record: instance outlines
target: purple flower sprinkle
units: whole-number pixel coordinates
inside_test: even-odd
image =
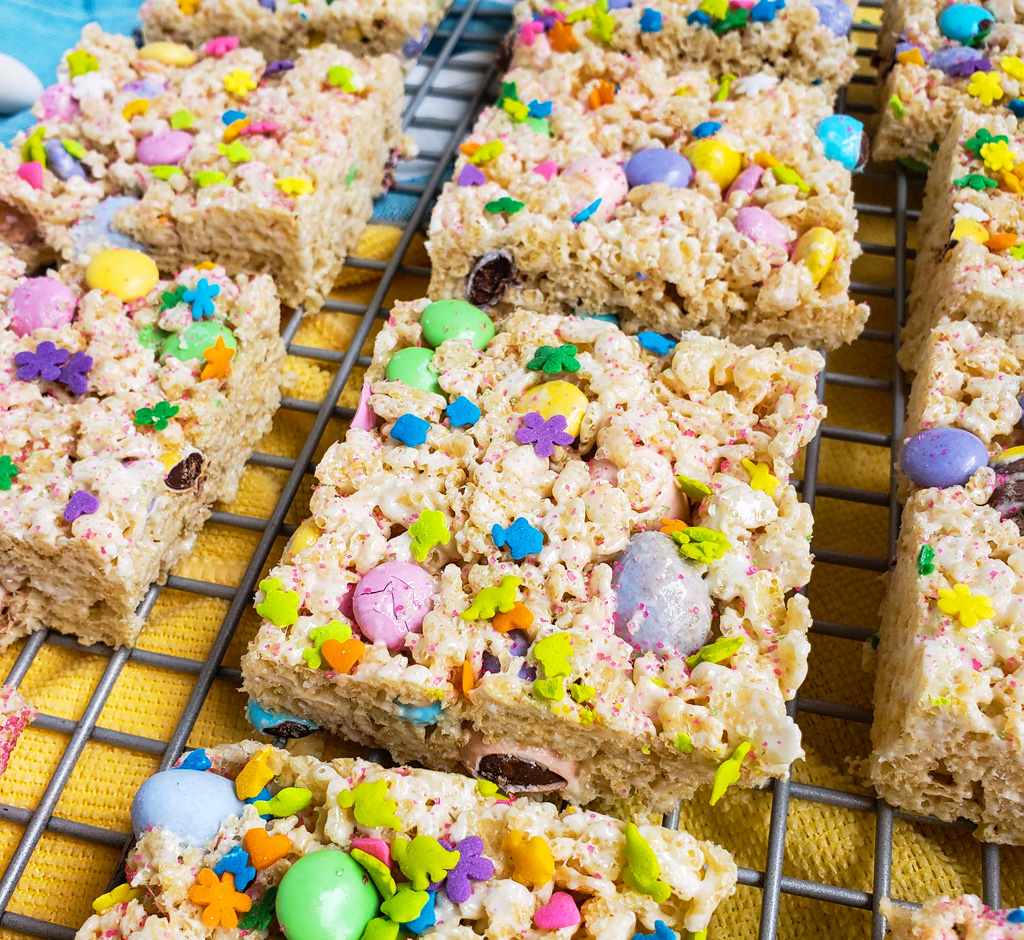
[[[60,367],[68,358],[69,354],[67,350],[57,348],[52,341],[44,341],[36,346],[35,352],[24,351],[15,355],[14,361],[19,367],[16,374],[19,379],[27,381],[37,378],[41,378],[48,381],[57,381],[62,373]]]
[[[78,351],[73,354],[60,371],[58,380],[62,383],[75,395],[83,395],[87,391],[88,385],[87,375],[93,364],[93,359],[83,352]]]
[[[573,443],[574,436],[566,432],[567,422],[564,415],[556,414],[547,420],[538,412],[530,412],[523,418],[523,425],[515,434],[517,440],[523,444],[533,443],[537,455],[543,457],[550,457],[553,453],[554,445],[567,446]]]

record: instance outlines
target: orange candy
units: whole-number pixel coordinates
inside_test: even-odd
[[[986,247],[993,252],[1005,250],[1013,246],[1017,240],[1017,236],[1012,233],[1000,233],[991,235],[986,243]]]
[[[246,832],[244,838],[245,846],[253,866],[258,870],[264,870],[289,854],[291,850],[291,842],[287,835],[281,834],[270,836],[265,829],[255,828]]]
[[[534,623],[534,616],[530,610],[524,603],[517,601],[511,610],[496,614],[491,623],[499,633],[506,633],[514,629],[527,629]]]
[[[615,91],[615,86],[608,82],[601,80],[596,88],[591,90],[588,100],[592,109],[596,109],[606,104],[610,104],[614,101]]]
[[[333,670],[340,673],[347,674],[363,656],[366,646],[360,639],[351,638],[342,642],[336,639],[328,639],[321,648],[321,654]]]
[[[572,27],[562,22],[556,22],[548,35],[549,40],[552,50],[559,53],[574,52],[579,49],[579,42],[576,38]]]
[[[211,928],[221,926],[228,929],[235,929],[238,924],[238,913],[250,911],[252,902],[248,896],[234,889],[234,875],[227,871],[219,881],[216,873],[207,867],[199,872],[197,882],[189,890],[189,897],[194,903],[205,906],[201,919],[204,925]]]

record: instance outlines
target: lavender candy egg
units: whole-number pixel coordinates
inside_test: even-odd
[[[66,149],[60,140],[51,137],[44,145],[49,167],[54,174],[65,181],[72,177],[85,178],[86,175],[82,166]]]
[[[614,161],[598,157],[589,157],[571,162],[557,177],[565,184],[570,196],[570,215],[574,216],[588,207],[597,199],[602,200],[589,219],[595,221],[609,221],[617,208],[625,199],[629,188],[624,170]]]
[[[680,556],[675,542],[667,535],[649,530],[633,536],[620,558],[613,563],[613,588],[616,600],[614,619],[618,635],[642,652],[654,652],[661,656],[673,655],[689,656],[708,642],[712,631],[710,594],[698,566]]]
[[[939,427],[920,432],[905,440],[899,460],[901,469],[917,486],[943,488],[965,484],[978,468],[988,465],[988,454],[984,443],[971,432],[956,428]]]
[[[157,78],[147,77],[142,79],[134,80],[122,86],[121,91],[125,91],[130,92],[139,98],[151,99],[160,95],[166,91],[166,84]]]
[[[64,283],[52,277],[33,277],[22,281],[11,293],[7,302],[7,310],[10,316],[10,328],[17,336],[25,336],[41,328],[58,328],[72,321],[76,304],[76,297]]]
[[[739,210],[735,224],[736,230],[757,243],[767,243],[784,247],[788,247],[789,240],[785,229],[777,219],[764,209],[757,207],[746,207]]]
[[[665,183],[672,188],[687,188],[693,179],[693,168],[689,160],[681,154],[662,148],[648,148],[635,153],[625,165],[625,175],[630,188],[661,182]]]
[[[853,15],[850,9],[843,0],[812,0],[812,4],[818,12],[820,23],[827,28],[837,37],[842,37],[847,35],[852,25]]]
[[[935,51],[928,60],[928,67],[939,69],[948,75],[965,70],[969,65],[973,71],[977,62],[985,57],[978,51],[970,47],[958,46],[954,46]]]
[[[130,236],[115,230],[112,226],[114,216],[122,209],[139,202],[135,196],[110,196],[100,201],[84,216],[72,226],[71,233],[76,253],[93,253],[93,248],[123,248],[146,252],[148,248]]]
[[[147,166],[170,165],[176,165],[187,157],[193,145],[193,137],[185,131],[171,130],[148,135],[140,140],[137,145],[136,156],[139,161]]]
[[[403,562],[387,562],[367,572],[358,583],[352,599],[354,617],[363,635],[372,642],[382,642],[391,650],[401,646],[407,634],[421,632],[423,620],[432,607],[432,599],[436,589],[435,581],[425,570],[414,564]]]

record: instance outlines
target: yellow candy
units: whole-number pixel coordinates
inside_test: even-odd
[[[159,279],[158,269],[152,259],[138,251],[127,249],[110,249],[102,252],[94,257],[86,269],[86,281],[90,288],[103,290],[113,294],[123,301],[135,300],[148,294],[157,283]]]
[[[257,752],[241,770],[235,780],[236,795],[243,801],[257,796],[273,778],[274,774],[266,762],[270,749],[266,748]]]
[[[293,534],[286,546],[283,555],[283,560],[288,561],[298,553],[314,544],[321,534],[321,530],[310,518],[300,524]]]
[[[158,459],[164,464],[168,472],[182,459],[181,454],[175,451],[173,452],[168,452],[160,455]]]
[[[567,423],[566,432],[574,436],[579,435],[588,401],[585,395],[575,386],[565,381],[559,380],[544,383],[533,388],[521,397],[515,407],[516,412],[524,414],[538,411],[546,421],[556,414],[564,415]]]
[[[968,217],[957,219],[951,235],[951,240],[972,240],[983,245],[987,242],[990,236],[988,230],[979,222]]]
[[[696,170],[705,170],[723,190],[729,186],[739,174],[742,168],[742,155],[722,142],[711,138],[705,138],[692,143],[684,150],[684,154],[690,161]]]
[[[150,59],[158,61],[166,65],[177,66],[188,66],[196,62],[196,55],[187,47],[177,43],[166,41],[158,41],[144,45],[137,53],[138,59]]]
[[[798,239],[792,258],[795,263],[804,263],[810,272],[812,279],[816,285],[820,283],[829,269],[835,257],[837,246],[837,240],[833,232],[826,228],[820,227],[813,227],[806,232]]]

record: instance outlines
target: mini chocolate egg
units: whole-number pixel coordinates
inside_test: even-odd
[[[113,294],[123,301],[131,301],[146,296],[159,281],[159,273],[155,263],[146,255],[141,252],[130,249],[115,248],[104,251],[96,255],[87,266],[85,274],[87,284],[92,289],[99,289]]]
[[[981,6],[967,3],[954,3],[944,9],[938,19],[939,29],[945,37],[957,42],[964,43],[991,29],[994,24],[993,15]]]
[[[136,147],[136,156],[139,162],[147,166],[176,165],[182,162],[188,155],[192,148],[194,141],[192,135],[183,130],[169,130],[148,135],[139,140]]]
[[[798,238],[792,257],[793,263],[803,263],[810,272],[813,282],[817,285],[822,281],[834,260],[838,245],[836,237],[829,229],[819,226],[810,229]]]
[[[785,227],[772,215],[767,210],[757,207],[743,207],[737,214],[735,225],[737,231],[751,239],[756,243],[766,243],[784,247],[788,246],[788,239]]]
[[[442,394],[436,371],[432,368],[433,350],[421,347],[407,347],[393,354],[386,367],[386,378],[390,381],[400,381],[407,385],[427,391]]]
[[[420,322],[424,338],[429,345],[435,349],[444,342],[452,339],[470,342],[478,350],[484,350],[495,334],[494,322],[478,307],[464,301],[448,299],[431,303],[422,312]]]
[[[40,328],[58,328],[72,321],[76,305],[76,297],[62,281],[52,277],[32,277],[20,282],[11,292],[7,302],[7,311],[10,317],[10,328],[17,336],[24,336]]]
[[[408,633],[421,633],[423,620],[433,607],[433,596],[437,589],[434,579],[420,566],[406,562],[388,562],[371,569],[358,582],[352,600],[354,617],[363,635],[371,642],[382,642],[390,649],[400,649]]]
[[[681,154],[662,148],[646,148],[633,155],[625,165],[624,171],[630,188],[662,182],[673,188],[686,188],[691,184],[694,170],[689,160]]]
[[[135,795],[131,808],[132,826],[137,839],[141,839],[150,828],[166,828],[185,843],[200,847],[216,836],[224,820],[232,816],[242,816],[245,804],[236,796],[234,782],[217,774],[189,769],[173,769],[157,773],[144,782]]]
[[[579,435],[588,402],[585,395],[580,389],[568,382],[558,380],[540,384],[527,391],[517,402],[514,409],[517,413],[526,414],[537,411],[546,421],[556,414],[562,414],[566,419],[566,432],[574,437]]]
[[[853,17],[852,11],[843,0],[810,0],[818,13],[820,23],[827,28],[837,37],[842,37],[848,34],[852,25]]]
[[[918,486],[943,488],[966,484],[975,471],[988,463],[988,454],[984,443],[973,433],[960,428],[936,427],[917,433],[905,441],[899,458],[899,465],[903,472]]]
[[[76,254],[90,254],[94,248],[119,248],[144,252],[146,247],[130,236],[117,231],[112,226],[113,218],[121,209],[139,202],[135,196],[112,196],[102,200],[70,228]]]
[[[301,856],[288,868],[279,884],[275,904],[275,913],[282,932],[288,940],[360,940],[368,923],[379,913],[380,897],[363,868],[346,851],[326,849]]]
[[[838,162],[851,171],[859,171],[866,163],[870,154],[868,140],[861,122],[847,115],[831,115],[820,122],[815,133],[823,144],[826,157]]]
[[[692,142],[684,152],[696,171],[708,172],[722,190],[726,190],[739,174],[742,168],[742,155],[722,141],[715,138],[706,138]]]

